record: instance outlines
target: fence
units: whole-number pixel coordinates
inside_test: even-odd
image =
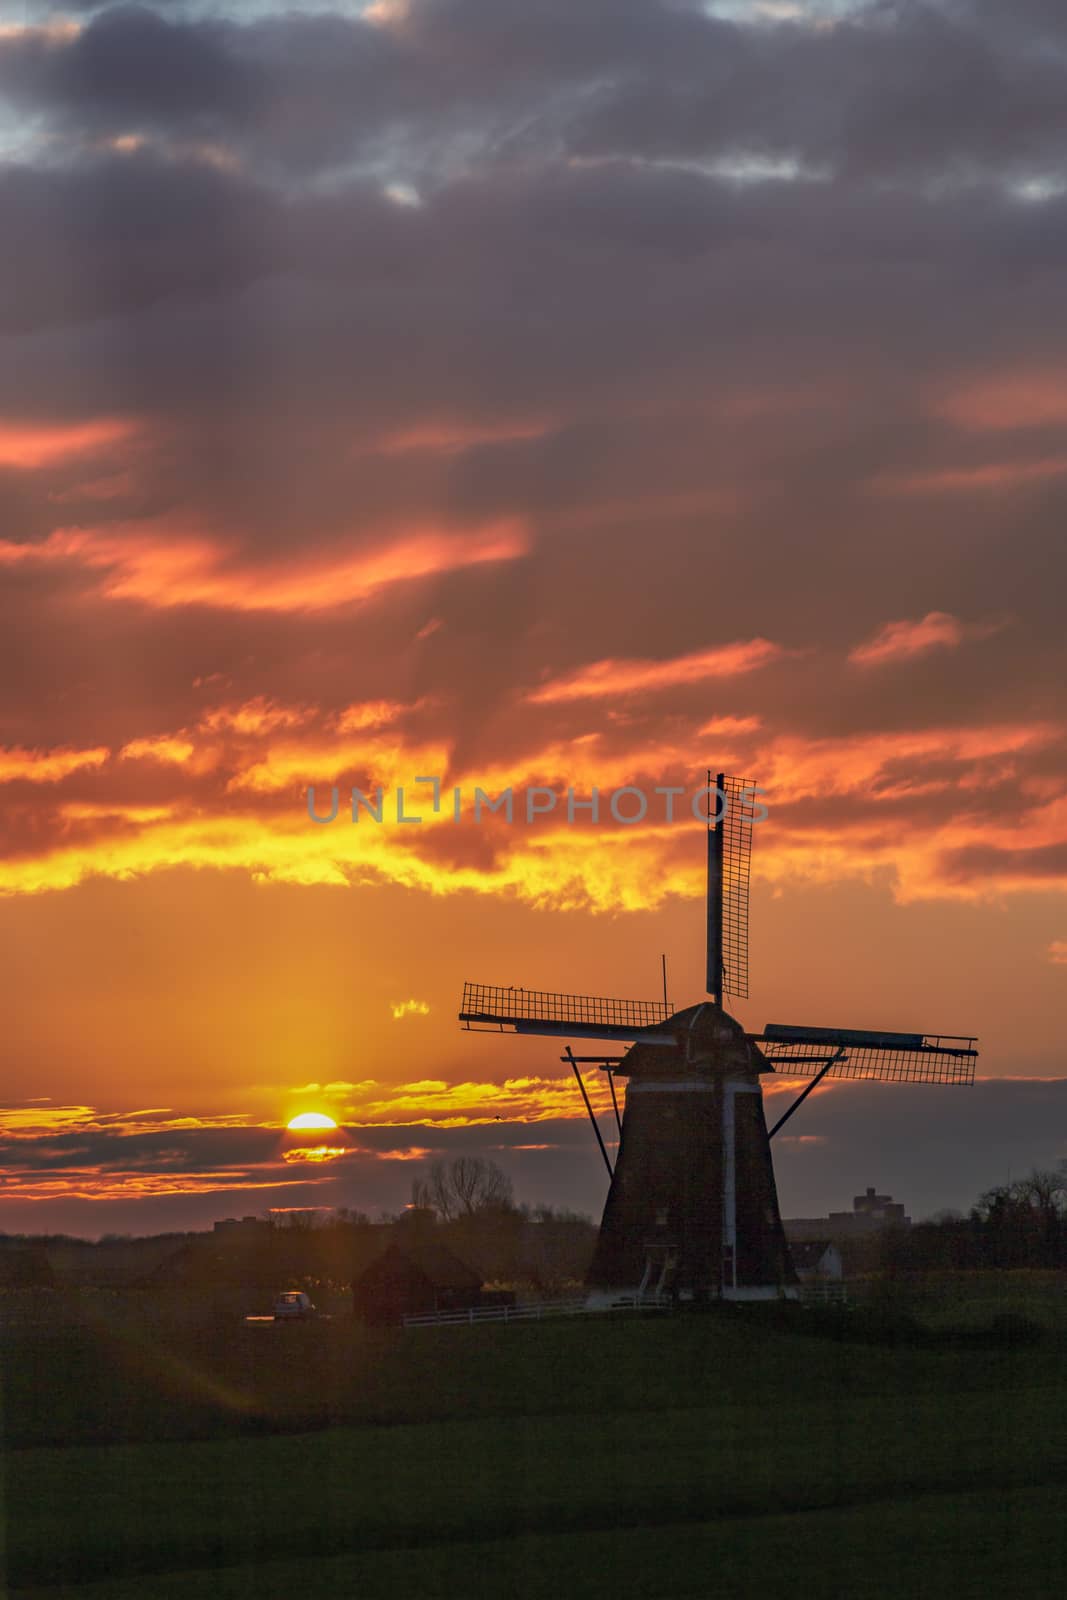
[[[841,1281],[812,1281],[801,1285],[800,1296],[802,1304],[846,1304],[848,1300],[846,1284]]]
[[[404,1316],[403,1327],[439,1325],[472,1325],[487,1322],[514,1322],[546,1319],[552,1317],[597,1314],[602,1311],[629,1310],[667,1310],[672,1305],[668,1298],[649,1295],[620,1295],[617,1299],[601,1306],[590,1306],[585,1298],[530,1303],[511,1306],[482,1306],[461,1310]]]
[[[482,1323],[531,1321],[563,1316],[594,1315],[618,1311],[671,1311],[674,1304],[669,1296],[633,1293],[619,1295],[609,1301],[591,1305],[583,1298],[530,1303],[511,1306],[503,1305],[480,1306],[461,1310],[404,1316],[403,1327],[450,1325],[468,1326]],[[801,1286],[799,1296],[802,1304],[847,1304],[847,1290],[844,1282],[810,1282]]]

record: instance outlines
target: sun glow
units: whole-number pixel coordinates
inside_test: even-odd
[[[338,1127],[336,1123],[330,1116],[319,1113],[305,1113],[296,1116],[290,1120],[287,1126],[288,1131],[323,1130],[334,1130]]]

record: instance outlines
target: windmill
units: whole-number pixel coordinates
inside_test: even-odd
[[[974,1037],[769,1024],[759,1033],[748,1032],[725,1009],[726,997],[749,998],[748,932],[754,784],[721,774],[716,778],[716,815],[713,820],[708,775],[706,999],[676,1012],[663,1002],[617,999],[465,983],[459,1020],[468,1028],[628,1045],[624,1054],[575,1055],[569,1043],[562,1057],[572,1068],[609,1174],[610,1186],[587,1286],[591,1304],[609,1304],[624,1297],[670,1297],[683,1302],[795,1297],[798,1291],[779,1209],[769,1141],[826,1077],[965,1085],[973,1081],[977,1051]],[[582,1077],[583,1065],[606,1072],[618,1133],[617,1157],[613,1168]],[[777,1071],[811,1080],[768,1132],[764,1115],[761,1076]],[[624,1110],[620,1115],[616,1078],[628,1079]]]

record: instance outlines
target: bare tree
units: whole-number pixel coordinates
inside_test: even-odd
[[[417,1207],[433,1209],[441,1220],[447,1221],[485,1211],[506,1210],[513,1208],[513,1189],[511,1181],[495,1163],[480,1156],[461,1156],[449,1162],[437,1161],[432,1163],[426,1176],[414,1180],[412,1187],[412,1204]]]
[[[323,1208],[294,1208],[271,1212],[271,1216],[276,1228],[284,1229],[295,1232],[310,1232],[326,1226],[330,1214]]]
[[[1002,1185],[985,1192],[979,1199],[974,1211],[981,1219],[993,1219],[1014,1213],[1034,1216],[1046,1224],[1059,1221],[1067,1212],[1067,1164],[1061,1163],[1058,1171],[1034,1169],[1028,1176],[1008,1185]]]
[[[993,1263],[1002,1266],[1061,1266],[1067,1253],[1067,1173],[1061,1163],[1059,1171],[1034,1170],[1025,1178],[985,1191],[971,1213],[974,1221],[983,1230]]]
[[[1067,1211],[1067,1172],[1062,1162],[1058,1171],[1034,1169],[1026,1179],[1022,1180],[1020,1188],[1024,1197],[1043,1219],[1060,1219]]]

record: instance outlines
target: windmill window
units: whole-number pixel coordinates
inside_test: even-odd
[[[668,1207],[663,1206],[656,1208],[655,1221],[657,1227],[666,1227],[668,1223]]]

